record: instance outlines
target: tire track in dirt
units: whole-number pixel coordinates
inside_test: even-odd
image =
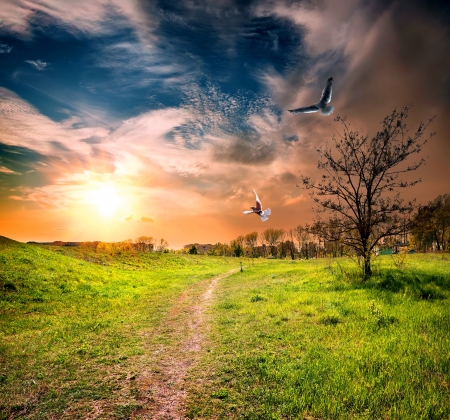
[[[185,403],[187,392],[187,385],[185,381],[187,371],[198,362],[207,326],[205,320],[205,311],[209,306],[215,289],[219,281],[240,270],[235,269],[196,284],[184,291],[172,308],[163,326],[159,329],[158,333],[166,343],[152,349],[154,358],[154,367],[151,372],[143,373],[140,386],[143,391],[150,396],[144,404],[144,408],[134,413],[133,418],[161,420],[179,420],[185,418]]]

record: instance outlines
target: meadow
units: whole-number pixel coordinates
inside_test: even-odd
[[[191,372],[191,382],[197,385],[189,397],[189,414],[191,418],[286,419],[450,419],[450,255],[410,255],[400,271],[390,255],[375,259],[375,274],[371,280],[363,283],[354,264],[351,260],[269,261],[250,267],[223,283],[218,291],[215,304],[210,313],[212,325],[207,354],[195,371]]]
[[[152,365],[152,347],[165,338],[160,332],[166,317],[179,295],[197,283],[236,266],[236,260],[220,258],[200,258],[196,256],[153,253],[126,253],[118,255],[100,254],[62,247],[47,248],[19,243],[2,238],[0,248],[0,418],[79,418],[83,419],[90,415],[95,417],[95,402],[101,402],[102,410],[100,418],[127,418],[142,406],[143,392],[139,384],[139,376]]]
[[[450,256],[446,254],[409,255],[400,269],[391,256],[378,257],[374,262],[375,276],[363,283],[354,262],[346,258],[302,261],[244,260],[244,272],[237,272],[219,281],[206,313],[208,329],[197,361],[188,372],[185,381],[187,418],[203,419],[450,419]],[[239,259],[233,258],[153,253],[101,254],[63,247],[48,248],[18,243],[2,238],[0,244],[0,419],[91,418],[119,419],[146,418],[143,401],[149,401],[141,377],[149,370],[156,369],[153,349],[159,344],[171,345],[166,324],[169,314],[185,295],[213,276],[239,266]]]

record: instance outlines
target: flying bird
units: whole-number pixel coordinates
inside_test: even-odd
[[[332,93],[332,87],[334,80],[332,77],[329,77],[326,85],[322,92],[322,95],[320,99],[317,103],[313,105],[290,110],[288,111],[294,114],[301,113],[312,113],[321,110],[321,115],[325,116],[329,115],[334,111],[334,107],[327,104],[331,101]]]
[[[251,206],[250,208],[253,210],[249,211],[245,211],[242,213],[246,214],[250,214],[254,213],[260,216],[263,222],[268,220],[268,216],[272,213],[271,212],[270,208],[266,209],[267,210],[262,210],[262,205],[260,200],[255,190],[253,190],[256,196],[256,207]]]

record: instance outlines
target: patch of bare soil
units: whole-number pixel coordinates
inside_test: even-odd
[[[133,418],[161,420],[185,419],[185,402],[188,386],[185,380],[188,370],[194,366],[199,359],[202,346],[207,327],[205,320],[205,311],[210,304],[214,290],[220,280],[238,271],[236,269],[194,285],[183,293],[172,308],[165,323],[158,332],[160,344],[152,349],[155,363],[150,371],[142,373],[139,380],[142,394],[148,395],[143,408],[134,413]]]

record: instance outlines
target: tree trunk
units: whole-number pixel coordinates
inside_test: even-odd
[[[363,252],[364,266],[364,277],[365,279],[371,276],[372,275],[371,264],[371,254],[367,241],[363,241],[363,246],[364,254]]]
[[[369,255],[366,255],[364,259],[364,277],[367,278],[371,276],[372,274],[370,257],[370,253]]]

